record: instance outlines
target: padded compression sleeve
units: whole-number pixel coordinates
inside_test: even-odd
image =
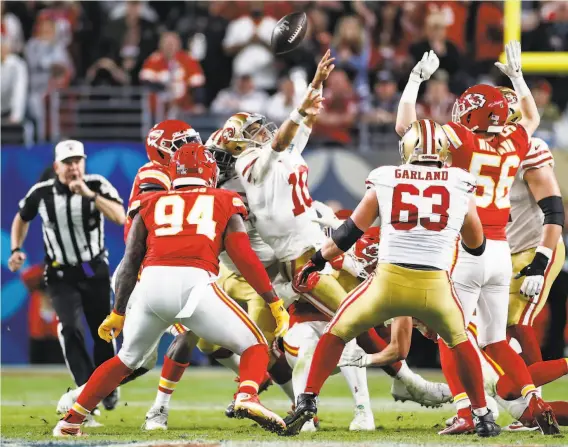
[[[540,200],[538,204],[544,214],[544,225],[549,224],[553,224],[560,225],[562,228],[564,225],[565,215],[564,208],[561,197],[557,196],[550,196]]]
[[[348,251],[357,241],[364,233],[364,231],[360,230],[355,224],[351,218],[348,218],[338,229],[334,231],[332,235],[332,239],[337,246],[339,248],[344,252]]]
[[[231,259],[242,275],[254,290],[261,296],[265,293],[270,292],[273,288],[265,269],[258,257],[251,247],[249,238],[247,233],[242,232],[232,232],[225,236],[224,240],[225,248]],[[278,300],[277,296],[274,301]]]

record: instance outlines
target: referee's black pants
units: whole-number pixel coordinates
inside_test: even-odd
[[[114,344],[106,342],[99,338],[97,330],[99,326],[110,312],[111,304],[109,268],[106,262],[99,262],[97,266],[95,277],[86,278],[80,267],[71,267],[64,269],[56,269],[48,267],[46,271],[47,291],[52,300],[54,308],[60,322],[59,335],[67,364],[78,387],[86,383],[95,368],[115,355]],[[86,349],[82,318],[83,312],[94,342],[94,364]]]

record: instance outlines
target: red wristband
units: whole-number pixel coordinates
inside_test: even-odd
[[[120,312],[113,308],[112,313],[114,313],[120,316],[124,316],[125,314]]]
[[[251,248],[249,238],[247,234],[243,232],[232,232],[227,235],[224,240],[225,248],[231,259],[235,264],[241,274],[259,295],[261,295],[272,290],[272,285],[264,267],[256,254]]]

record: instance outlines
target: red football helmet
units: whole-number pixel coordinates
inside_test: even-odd
[[[480,84],[469,88],[456,100],[452,112],[452,121],[460,123],[472,131],[478,131],[490,133],[501,133],[508,116],[508,104],[506,99],[499,89],[490,85]]]
[[[204,147],[201,143],[190,143],[184,145],[173,154],[169,167],[173,187],[193,185],[212,187],[216,187],[219,173],[219,170],[215,158],[209,150]]]
[[[185,122],[178,120],[165,120],[155,125],[149,132],[146,139],[146,148],[147,154],[150,160],[166,166],[169,164],[171,157],[182,145],[194,142],[200,143],[202,142],[198,132]]]
[[[358,261],[362,263],[364,269],[360,276],[366,278],[375,270],[378,260],[380,236],[380,227],[376,226],[369,228],[355,244],[354,254]]]

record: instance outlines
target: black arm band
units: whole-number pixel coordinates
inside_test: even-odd
[[[313,264],[318,267],[324,267],[327,262],[327,261],[323,256],[321,250],[318,250],[310,259]]]
[[[565,219],[565,214],[561,196],[549,196],[539,201],[538,204],[544,214],[544,225],[549,224],[555,224],[563,227]]]
[[[473,256],[480,256],[484,253],[486,245],[486,240],[485,235],[482,243],[479,247],[475,248],[471,248],[466,246],[462,240],[461,244],[465,251]]]
[[[335,244],[344,252],[348,251],[364,233],[364,231],[360,230],[355,224],[351,218],[348,218],[342,225],[333,232],[331,237]]]

